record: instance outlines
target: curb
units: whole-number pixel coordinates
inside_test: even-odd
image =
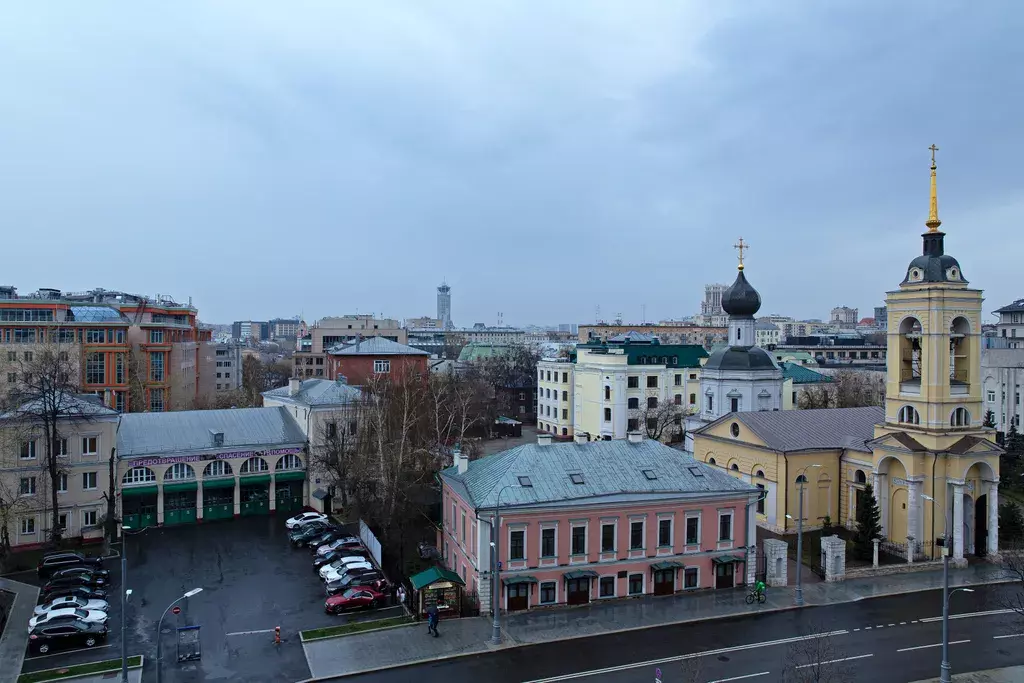
[[[304,632],[299,632],[300,638],[300,642],[305,643],[309,643],[364,634],[410,627],[417,625],[414,623],[403,624],[363,630],[346,633],[330,635],[314,638],[305,638],[303,635]],[[359,622],[350,622],[353,623],[361,623]]]
[[[699,618],[682,619],[654,624],[611,630],[599,633],[572,635],[559,638],[559,642],[632,632],[670,626],[748,616],[752,614],[778,613],[801,609],[824,607],[833,604],[848,604],[872,599],[937,590],[942,590],[942,587],[921,587],[897,590],[846,600],[811,604],[805,602],[804,606],[789,605],[781,607],[760,608],[755,612],[715,615]],[[494,651],[548,644],[553,641],[533,642],[518,642],[503,632],[505,638],[512,641],[496,646],[487,644],[485,650],[449,654],[370,668],[361,670],[305,679],[296,683],[318,683],[385,671],[415,666],[434,662],[458,659],[486,654]],[[1016,582],[1015,578],[999,578],[985,581],[960,584],[968,586],[993,585]],[[307,642],[315,642],[329,638],[325,638]],[[380,631],[390,629],[374,629]]]
[[[87,677],[95,678],[94,677],[107,675],[113,672],[120,673],[121,669],[119,658],[118,660],[106,660],[116,662],[117,665],[101,671],[64,676],[47,680],[60,681],[72,681]],[[19,674],[19,680],[21,675],[29,675],[48,674],[52,672],[58,672],[69,667],[56,667],[54,668]],[[138,665],[130,665],[126,668],[130,671],[143,669],[145,664],[145,659],[144,655],[133,655],[128,659],[137,656],[141,659]],[[83,666],[89,665],[86,662]]]

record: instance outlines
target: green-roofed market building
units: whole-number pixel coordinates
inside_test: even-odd
[[[564,357],[542,359],[538,365],[537,428],[557,439],[598,440],[625,439],[628,432],[643,431],[648,437],[670,442],[681,433],[683,418],[697,405],[702,362],[709,356],[703,345],[663,344],[655,337],[631,331],[600,342],[579,344],[574,353]]]
[[[792,362],[784,362],[780,364],[783,370],[783,410],[789,410],[799,408],[801,395],[810,388],[832,383],[832,378],[803,365]]]

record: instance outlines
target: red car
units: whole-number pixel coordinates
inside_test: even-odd
[[[329,597],[325,602],[325,612],[329,614],[338,614],[346,610],[367,607],[372,608],[383,602],[385,598],[384,594],[370,587],[364,586],[350,587],[343,592]]]

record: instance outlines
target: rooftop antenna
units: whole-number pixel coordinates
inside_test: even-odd
[[[647,321],[646,316],[646,304],[642,304],[641,307],[641,324],[646,324]]]
[[[600,322],[601,316],[601,308],[599,303],[595,307],[595,322]]]

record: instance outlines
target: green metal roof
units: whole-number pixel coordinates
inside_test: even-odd
[[[657,571],[682,568],[685,566],[681,563],[676,561],[662,561],[651,564],[651,569]]]
[[[577,348],[597,350],[603,349],[624,351],[628,365],[666,365],[670,367],[682,367],[697,368],[701,366],[701,359],[707,358],[709,354],[702,344],[662,344],[656,343],[599,343],[579,344]]]
[[[782,363],[783,369],[783,380],[793,380],[794,384],[828,383],[832,382],[832,378],[805,367],[796,363],[788,362]]]
[[[511,345],[506,343],[471,342],[464,347],[460,352],[458,360],[462,362],[472,362],[487,358],[506,355],[511,352]]]
[[[598,578],[598,572],[591,570],[578,570],[564,573],[563,575],[563,579],[567,580],[587,578]]]
[[[724,555],[712,558],[712,562],[717,565],[720,564],[726,564],[740,562],[745,562],[745,559],[741,556]]]
[[[531,575],[516,575],[502,578],[502,583],[505,585],[510,585],[526,583],[531,584],[538,583],[538,579]]]
[[[441,581],[448,581],[462,586],[466,586],[464,580],[456,573],[442,567],[435,566],[411,577],[410,580],[414,589],[419,590],[432,584]]]

